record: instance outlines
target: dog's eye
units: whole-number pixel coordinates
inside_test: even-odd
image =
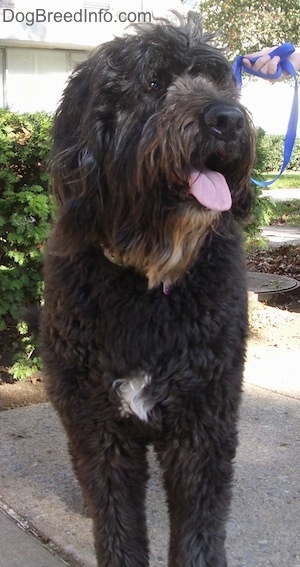
[[[163,90],[163,87],[159,84],[157,80],[153,80],[152,82],[151,80],[150,86],[152,90]]]
[[[168,87],[172,81],[172,75],[168,70],[164,69],[156,70],[144,86],[144,91],[147,93],[153,93],[164,94],[167,90]]]
[[[154,78],[146,85],[145,85],[144,89],[146,93],[158,92],[162,92],[166,90],[165,89],[164,86],[160,84],[158,80],[155,78]]]

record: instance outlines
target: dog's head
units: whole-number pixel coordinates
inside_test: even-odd
[[[132,266],[147,277],[151,288],[162,282],[172,284],[179,280],[194,261],[209,230],[218,226],[220,219],[227,215],[244,216],[249,198],[248,180],[252,168],[254,140],[253,129],[247,113],[241,104],[230,64],[222,52],[210,44],[211,38],[203,33],[198,15],[190,12],[186,18],[178,17],[177,27],[166,21],[136,27],[134,34],[118,38],[100,46],[74,72],[65,91],[55,119],[54,131],[53,190],[60,204],[58,227],[61,235],[59,247],[73,253],[87,245],[99,246],[107,255],[126,266]]]

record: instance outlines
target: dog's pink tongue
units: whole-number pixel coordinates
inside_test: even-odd
[[[230,191],[224,176],[221,173],[207,169],[202,171],[204,172],[194,171],[193,170],[190,176],[190,192],[202,205],[211,210],[218,211],[226,211],[230,209],[232,205],[232,200]]]

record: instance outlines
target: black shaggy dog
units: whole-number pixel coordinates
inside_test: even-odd
[[[94,522],[96,553],[99,567],[147,567],[149,558],[144,504],[147,478],[147,446],[152,443],[162,469],[170,517],[169,567],[225,567],[226,561],[224,547],[226,518],[230,501],[233,459],[237,442],[237,425],[247,328],[247,293],[239,220],[247,214],[250,197],[248,181],[253,161],[253,128],[244,108],[240,105],[231,66],[221,51],[211,45],[212,38],[202,33],[199,17],[192,12],[185,18],[179,16],[177,26],[165,21],[138,27],[133,33],[100,46],[75,70],[67,86],[55,118],[54,133],[53,190],[58,203],[58,213],[45,255],[45,302],[41,322],[41,348],[48,392],[67,432],[73,464]]]

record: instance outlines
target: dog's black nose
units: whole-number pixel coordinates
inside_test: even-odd
[[[215,136],[226,141],[237,139],[243,131],[245,120],[243,112],[238,107],[222,104],[217,104],[210,107],[204,116],[204,122],[210,129]]]

